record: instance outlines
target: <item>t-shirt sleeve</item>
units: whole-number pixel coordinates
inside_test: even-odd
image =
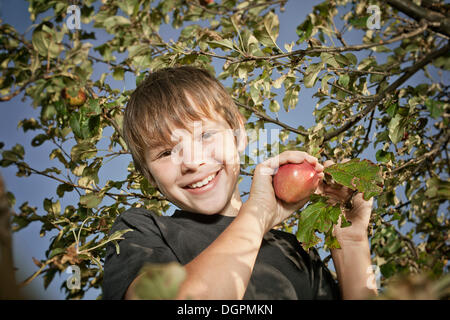
[[[122,237],[125,239],[117,241],[120,249],[118,255],[114,243],[107,243],[104,267],[103,288],[103,299],[108,300],[116,300],[123,299],[125,293],[131,283],[137,276],[144,264],[148,262],[153,263],[166,263],[178,260],[162,236],[159,228],[156,222],[154,214],[144,209],[133,208],[124,212],[117,218],[112,227],[109,234],[111,234],[119,230],[132,229],[132,231],[126,232]]]
[[[321,259],[319,254],[315,248],[311,248],[309,254],[311,259],[312,265],[312,269],[313,289],[315,293],[315,299],[320,300],[327,300],[331,299],[336,300],[341,300],[340,289],[338,283],[334,279],[330,271]]]

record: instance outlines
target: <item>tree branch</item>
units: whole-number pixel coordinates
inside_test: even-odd
[[[50,174],[34,169],[23,163],[15,162],[16,165],[35,174],[41,175],[59,182],[70,186],[76,189],[78,188],[81,189],[97,193],[99,193],[102,191],[89,187],[81,186],[54,176]],[[118,194],[109,192],[105,192],[104,194],[116,200],[116,197],[122,196],[131,197],[135,197],[143,199],[150,199],[148,200],[155,199],[160,201],[164,200],[168,200],[164,197],[156,196],[147,196],[142,194],[131,192],[126,193],[128,194]]]
[[[427,160],[431,157],[433,157],[440,151],[442,146],[444,146],[444,150],[447,150],[446,145],[448,144],[449,138],[449,134],[447,133],[448,134],[443,134],[439,140],[435,142],[431,149],[431,150],[420,156],[412,159],[400,166],[394,169],[390,172],[390,175],[393,176],[405,168],[412,165],[416,166],[416,170],[419,167],[417,166],[426,160]]]
[[[256,116],[268,122],[276,124],[285,129],[292,132],[303,136],[307,136],[309,134],[306,132],[304,132],[294,128],[284,123],[270,117],[264,114],[260,111],[255,108],[246,105],[239,102],[235,100],[235,102],[237,105],[246,109],[253,112]]]
[[[415,64],[408,68],[403,75],[376,96],[376,98],[370,103],[359,113],[350,118],[347,122],[338,129],[332,131],[327,133],[324,137],[323,142],[327,141],[335,137],[344,132],[357,123],[376,108],[376,107],[385,97],[393,92],[406,81],[418,71],[437,58],[447,53],[450,49],[450,42],[445,46],[428,54]]]
[[[365,44],[349,46],[333,47],[322,47],[303,49],[296,50],[289,53],[280,54],[268,56],[250,56],[240,60],[236,60],[231,63],[238,63],[247,61],[252,60],[271,60],[283,58],[296,55],[305,56],[306,54],[327,52],[328,53],[335,53],[349,51],[359,51],[372,48],[378,46],[391,44],[402,40],[416,36],[422,33],[427,29],[428,25],[424,22],[423,22],[421,27],[409,33],[405,33],[391,39],[374,43]]]
[[[12,241],[10,224],[11,216],[8,200],[6,195],[6,191],[1,175],[0,178],[0,299],[17,299],[21,297],[15,279],[13,255],[12,250]]]
[[[389,227],[392,227],[393,229],[398,235],[401,240],[405,241],[415,260],[416,262],[418,259],[418,255],[417,250],[414,243],[411,239],[404,235],[398,230],[389,222],[385,221],[382,217],[380,217],[382,224],[383,224]]]
[[[412,18],[418,21],[424,19],[429,22],[434,22],[438,24],[434,24],[431,28],[446,35],[448,37],[450,37],[450,19],[443,14],[417,5],[411,1],[407,0],[386,0],[387,3],[394,8],[402,12]]]

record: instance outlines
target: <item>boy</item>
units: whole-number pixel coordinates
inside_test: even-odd
[[[363,201],[359,194],[355,199],[355,209],[346,215],[352,223],[351,227],[334,229],[343,249],[333,251],[332,256],[337,272],[339,288],[315,250],[305,253],[293,234],[271,229],[304,206],[307,200],[292,204],[283,203],[275,197],[272,185],[272,175],[281,164],[307,161],[314,166],[319,176],[323,178],[323,167],[316,158],[300,151],[287,151],[256,165],[249,197],[245,204],[241,200],[237,182],[240,170],[239,159],[247,144],[243,118],[224,87],[206,71],[192,67],[166,68],[152,73],[133,93],[127,106],[124,119],[124,134],[136,167],[167,199],[179,208],[171,217],[158,215],[140,208],[132,208],[122,213],[114,223],[111,232],[132,228],[119,243],[120,255],[116,254],[114,246],[110,245],[107,249],[103,287],[103,299],[133,298],[132,293],[140,269],[145,262],[158,263],[178,262],[186,268],[186,279],[180,286],[177,299],[320,299],[363,298],[374,291],[367,288],[370,264],[370,254],[367,231],[372,202]],[[343,198],[348,191],[320,185],[319,191],[337,198]]]

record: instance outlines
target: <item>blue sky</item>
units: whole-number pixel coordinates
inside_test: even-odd
[[[17,128],[17,123],[25,118],[39,117],[39,109],[32,109],[30,98],[22,101],[23,93],[8,102],[1,103],[2,113],[0,120],[0,141],[5,142],[5,148],[10,148],[17,143],[24,145],[26,152],[25,160],[34,168],[41,169],[51,166],[48,156],[53,147],[50,143],[45,143],[38,148],[33,148],[30,143],[36,132],[24,132]],[[23,280],[37,270],[31,258],[43,259],[50,239],[55,233],[50,233],[43,237],[39,237],[40,224],[32,223],[26,228],[13,235],[15,264],[18,269],[16,276],[18,281]],[[28,201],[31,206],[38,206],[38,213],[43,214],[42,203],[44,198],[56,197],[54,194],[57,184],[47,178],[33,175],[27,178],[19,178],[15,176],[15,168],[1,168],[1,173],[6,182],[7,188],[16,195],[16,211],[23,202]],[[312,7],[321,1],[289,1],[284,12],[279,14],[280,20],[280,32],[277,42],[280,47],[297,39],[295,29],[312,10]],[[21,34],[28,30],[25,37],[30,39],[33,27],[29,18],[28,7],[28,2],[21,0],[0,0],[0,17],[4,23],[12,24]],[[314,118],[312,112],[317,101],[311,97],[317,90],[302,88],[297,108],[286,113],[282,108],[278,114],[280,120],[294,127],[301,125],[307,128],[314,124]],[[36,295],[46,299],[64,299],[64,293],[58,288],[68,278],[69,274],[62,274],[60,277],[56,276],[49,288],[44,291],[42,277],[38,277],[28,286],[28,290]],[[110,162],[101,169],[100,176],[101,181],[116,179],[123,179],[127,173],[126,169],[131,158],[127,156],[123,156]],[[135,80],[132,75],[127,74],[124,81],[115,81],[110,76],[108,81],[113,88],[132,90],[135,86]],[[179,31],[172,30],[170,26],[162,26],[161,35],[166,39],[176,39]],[[352,33],[350,38],[345,38],[349,44],[356,44],[361,42],[362,32],[357,31]],[[421,71],[407,83],[412,84],[428,82]],[[103,42],[111,36],[104,32],[99,32],[94,46]],[[93,78],[98,79],[100,74],[107,71],[106,66],[95,66]],[[360,157],[375,161],[373,149],[369,148]],[[251,181],[245,177],[240,187],[241,192],[248,191]],[[62,202],[62,206],[77,203],[76,197],[68,196]],[[100,291],[92,289],[86,294],[85,299],[95,299]],[[218,74],[221,70],[221,61],[216,61],[214,65]],[[81,25],[88,31],[92,29],[92,25]],[[110,135],[112,130],[105,130],[104,135]],[[274,125],[268,125],[266,129],[278,128]],[[169,211],[170,215],[175,208]],[[268,113],[273,117],[277,115]],[[321,252],[322,257],[326,254]],[[338,26],[340,22],[336,19]]]

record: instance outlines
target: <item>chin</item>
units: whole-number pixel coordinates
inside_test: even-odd
[[[198,213],[209,215],[213,215],[219,213],[223,210],[224,206],[224,205],[221,206],[216,203],[212,204],[214,205],[209,206],[207,205],[201,207],[203,208],[199,209],[191,209],[194,211]]]

